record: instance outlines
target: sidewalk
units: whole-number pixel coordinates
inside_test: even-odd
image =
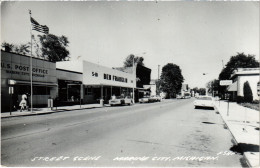
[[[227,112],[228,103],[223,101],[218,102],[217,100],[216,105],[217,109],[227,126],[234,138],[238,146],[242,151],[246,160],[251,167],[259,167],[259,115],[259,111],[258,111],[241,106],[234,102],[230,102],[229,105],[229,112]]]
[[[24,116],[39,115],[51,113],[61,112],[65,111],[69,111],[83,109],[99,108],[102,106],[99,104],[88,104],[84,105],[80,105],[66,106],[57,107],[57,110],[55,106],[51,111],[51,108],[33,108],[32,112],[30,111],[26,111],[26,110],[22,112],[18,111],[12,111],[12,113],[10,116],[10,112],[5,112],[1,113],[1,118],[6,118],[13,117]]]

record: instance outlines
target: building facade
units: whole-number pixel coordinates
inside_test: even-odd
[[[14,106],[18,109],[23,94],[27,94],[29,101],[31,94],[31,64],[30,59],[32,59],[32,77],[33,93],[32,97],[33,101],[33,107],[47,107],[49,98],[53,99],[57,99],[65,105],[84,103],[98,103],[102,98],[106,104],[112,95],[119,96],[133,96],[133,90],[136,90],[136,78],[135,74],[123,72],[118,70],[106,67],[86,61],[67,61],[54,63],[41,59],[4,51],[1,50],[1,112],[8,111],[14,108]]]
[[[26,93],[30,101],[31,87],[31,74],[30,57],[9,52],[1,51],[1,110],[4,111],[9,110],[14,107],[18,107],[21,100],[21,96]],[[33,104],[40,106],[46,106],[49,96],[53,98],[57,96],[58,87],[56,73],[56,64],[51,62],[35,58],[32,58],[32,66],[33,100]]]
[[[78,73],[82,75],[82,85],[77,85],[80,91],[79,90],[82,100],[83,98],[83,103],[92,103],[99,102],[100,99],[103,99],[107,103],[109,99],[110,99],[112,95],[118,96],[122,95],[123,96],[132,96],[133,88],[136,88],[136,75],[124,72],[114,69],[106,67],[86,61],[66,61],[64,62],[57,62],[57,68],[60,70],[66,70],[71,72]],[[67,80],[71,79],[67,76],[68,77],[62,80]]]
[[[235,70],[231,76],[231,80],[234,82],[226,89],[231,93],[231,99],[235,101],[236,101],[238,96],[243,97],[244,97],[243,89],[244,85],[244,83],[248,81],[253,95],[253,100],[259,100],[258,89],[258,84],[260,80],[260,68],[237,68],[239,69]]]

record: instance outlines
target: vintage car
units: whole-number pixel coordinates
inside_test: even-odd
[[[207,107],[214,108],[215,106],[215,101],[213,97],[209,96],[201,96],[199,97],[195,100],[193,104],[194,104],[195,108],[202,107]]]
[[[160,102],[161,101],[161,97],[159,96],[151,96],[148,101],[149,102]]]
[[[128,97],[129,96],[124,97],[120,96],[115,96],[117,97],[113,97],[113,98],[109,100],[109,104],[110,106],[119,105],[131,105],[133,103],[132,98]]]
[[[149,102],[149,98],[151,97],[147,96],[144,96],[144,97],[139,99],[139,102],[142,103],[148,103]]]

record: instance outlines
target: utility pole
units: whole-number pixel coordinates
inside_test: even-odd
[[[160,65],[158,65],[158,82],[160,78],[159,76],[160,70]]]
[[[135,104],[135,96],[134,92],[135,94],[134,88],[135,90],[134,85],[136,81],[135,79],[134,81],[136,74],[135,70],[135,66],[134,55],[133,58],[133,104]]]

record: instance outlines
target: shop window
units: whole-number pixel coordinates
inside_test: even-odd
[[[50,95],[50,87],[44,86],[33,86],[33,95]],[[15,94],[21,95],[23,94],[27,94],[25,93],[31,94],[31,86],[27,85],[19,85],[15,86]]]
[[[38,86],[34,87],[33,88],[33,94],[36,95],[50,95],[50,87]]]
[[[92,95],[92,88],[85,88],[85,95]]]

